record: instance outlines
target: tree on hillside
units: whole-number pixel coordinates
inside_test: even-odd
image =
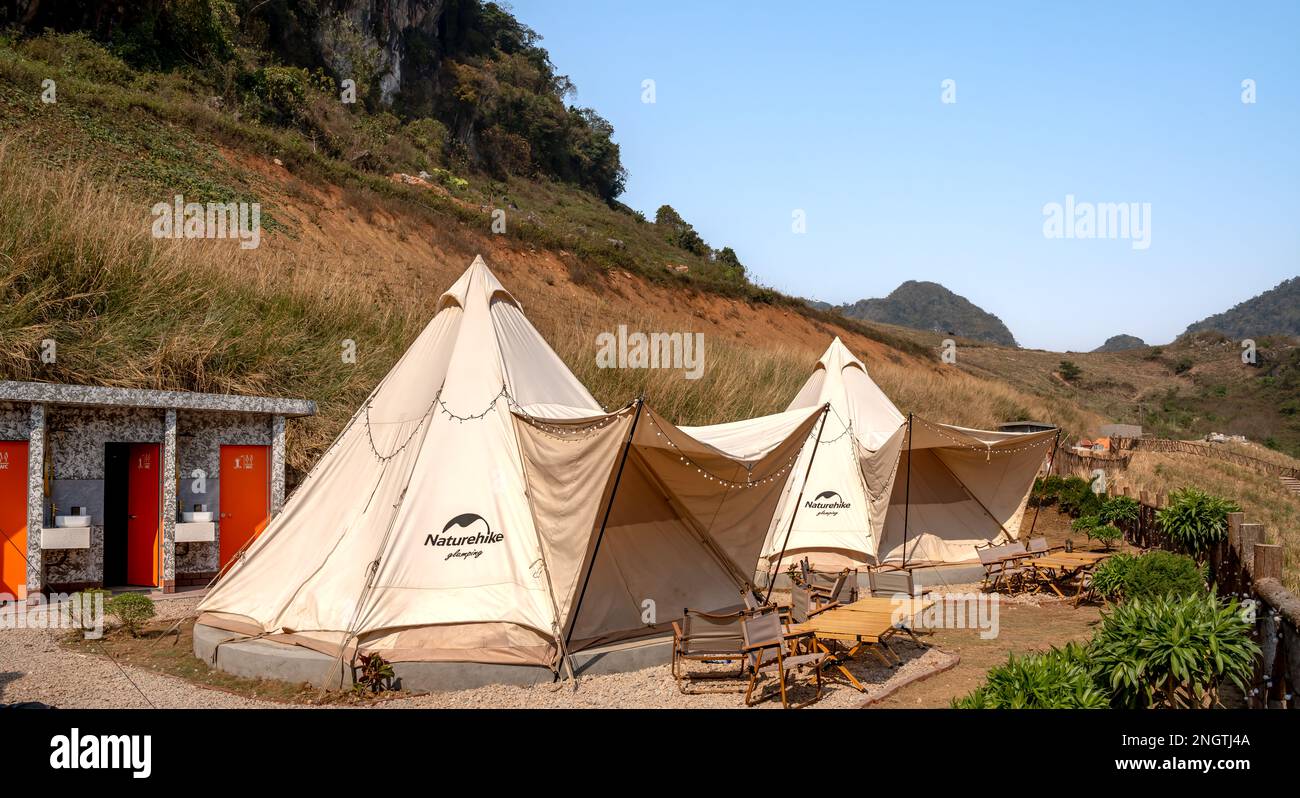
[[[723,268],[724,273],[728,279],[737,280],[745,280],[747,270],[731,247],[724,247],[713,252],[713,260]]]
[[[709,245],[703,240],[690,224],[685,221],[675,209],[665,204],[656,211],[655,224],[662,228],[669,243],[679,248],[700,256],[709,256],[711,252]]]
[[[1074,382],[1081,374],[1081,369],[1071,361],[1067,360],[1062,360],[1057,368],[1061,378],[1068,382]]]

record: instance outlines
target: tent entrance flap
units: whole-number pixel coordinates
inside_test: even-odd
[[[644,394],[636,400],[634,413],[628,434],[623,446],[618,465],[605,507],[600,526],[594,541],[590,555],[584,569],[584,574],[580,590],[571,617],[575,619],[579,615],[590,581],[591,573],[608,525],[609,519],[618,491],[644,404]],[[564,638],[566,647],[571,645],[574,624],[569,622]]]

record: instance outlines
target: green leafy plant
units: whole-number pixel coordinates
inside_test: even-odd
[[[1227,514],[1241,509],[1235,502],[1214,496],[1196,488],[1189,487],[1171,492],[1169,505],[1157,511],[1157,520],[1163,530],[1173,542],[1199,560],[1215,544],[1226,536]]]
[[[967,695],[951,702],[952,708],[965,709],[1091,709],[1108,708],[1107,694],[1094,683],[1088,664],[1088,652],[1085,646],[1073,642],[1062,648],[1053,648],[1046,652],[1020,657],[1010,655],[1007,663],[988,671],[985,683]]]
[[[1071,524],[1072,531],[1085,533],[1084,534],[1090,536],[1091,531],[1098,523],[1098,517],[1089,515],[1091,516],[1082,516],[1073,520]]]
[[[152,599],[140,593],[124,593],[110,599],[107,603],[105,608],[108,613],[116,617],[133,637],[138,637],[140,631],[146,622],[154,617],[156,613],[155,605]]]
[[[1212,592],[1179,598],[1172,595],[1124,602],[1103,613],[1101,626],[1095,637],[1089,654],[1099,683],[1110,691],[1113,705],[1123,707],[1206,708],[1217,704],[1219,687],[1227,681],[1244,690],[1259,649],[1250,639],[1251,628],[1235,599],[1222,603]]]
[[[1098,524],[1088,529],[1086,533],[1089,539],[1100,541],[1106,549],[1112,548],[1113,544],[1122,538],[1123,534],[1119,528],[1111,524]]]
[[[1081,374],[1081,370],[1074,362],[1067,360],[1062,360],[1058,367],[1058,371],[1062,379],[1068,382],[1074,382]]]
[[[1122,528],[1131,527],[1138,522],[1140,511],[1139,501],[1128,496],[1116,496],[1107,499],[1102,503],[1098,516],[1099,521],[1104,524],[1111,524]]]
[[[1093,491],[1090,481],[1077,477],[1068,477],[1058,492],[1059,509],[1064,513],[1076,518],[1097,515],[1100,510],[1102,501],[1099,495]]]
[[[1171,595],[1182,597],[1201,594],[1207,591],[1205,576],[1200,566],[1190,557],[1170,552],[1155,550],[1146,553],[1134,559],[1125,576],[1123,594],[1126,599],[1149,599]]]
[[[1035,480],[1031,493],[1029,505],[1039,507],[1052,506],[1059,501],[1061,491],[1066,482],[1065,478],[1055,475],[1050,475],[1046,477],[1040,477]]]
[[[1119,599],[1124,593],[1127,574],[1133,563],[1137,558],[1132,555],[1124,553],[1118,553],[1104,560],[1096,566],[1091,577],[1091,585],[1094,591],[1104,599],[1113,601]]]
[[[353,689],[358,692],[365,693],[378,693],[391,688],[395,673],[391,664],[378,653],[371,653],[361,657],[359,662],[353,667],[354,682]]]

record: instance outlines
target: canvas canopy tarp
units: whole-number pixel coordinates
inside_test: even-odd
[[[817,363],[815,370],[790,405],[790,410],[828,403],[830,410],[815,459],[809,447],[793,472],[769,529],[757,570],[774,574],[803,556],[821,571],[891,562],[912,564],[958,562],[977,558],[975,547],[1018,534],[1019,518],[1033,479],[1055,432],[1009,433],[970,430],[913,417],[910,436],[908,420],[870,378],[865,366],[837,337]]]
[[[606,414],[530,324],[514,299],[479,258],[439,300],[435,317],[361,407],[272,523],[202,601],[200,623],[342,654],[375,650],[391,661],[436,660],[555,665],[567,640],[573,650],[605,640],[638,636],[662,628],[686,606],[712,609],[738,602],[790,467],[813,432],[820,408],[747,421],[711,443],[699,442],[640,403]]]
[[[978,430],[937,423],[915,415],[912,420],[910,442],[905,433],[885,524],[877,550],[877,562],[914,565],[971,561],[978,558],[976,547],[1018,539],[1023,512],[1035,478],[1055,439],[1055,430],[1021,433]]]

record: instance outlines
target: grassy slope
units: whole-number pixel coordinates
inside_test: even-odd
[[[320,401],[324,412],[293,458],[304,467],[430,315],[437,296],[476,252],[484,251],[564,358],[605,403],[620,404],[643,389],[668,414],[684,422],[706,423],[784,408],[831,336],[840,335],[867,359],[881,383],[907,408],[968,424],[990,424],[1025,410],[1080,429],[1097,420],[1065,403],[1049,408],[1035,397],[934,365],[929,352],[896,329],[840,320],[773,293],[711,283],[706,264],[666,244],[653,227],[559,183],[476,179],[457,191],[406,186],[316,155],[296,134],[241,121],[208,106],[177,76],[140,76],[127,85],[95,82],[82,70],[38,61],[9,47],[0,49],[0,132],[11,142],[4,157],[6,290],[26,299],[7,308],[0,340],[0,377],[307,395]],[[241,251],[228,242],[157,243],[146,236],[149,206],[178,192],[190,200],[258,200],[272,229],[259,251]],[[690,384],[676,374],[596,370],[594,336],[618,323],[642,329],[688,329],[709,332],[706,378]],[[356,338],[364,355],[356,369],[342,370],[335,361],[342,338]],[[50,73],[59,79],[59,103],[43,105],[32,87]],[[60,361],[46,366],[33,357],[42,338],[59,340]],[[491,209],[508,208],[508,234],[489,235]],[[668,273],[667,263],[687,263],[687,276]]]

